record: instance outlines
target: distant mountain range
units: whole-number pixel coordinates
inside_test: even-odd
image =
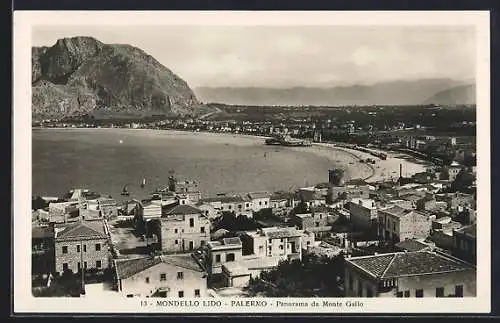
[[[424,103],[431,103],[440,105],[463,104],[476,104],[476,85],[463,85],[444,90],[439,92],[427,99]]]
[[[175,115],[196,114],[200,112],[201,106],[195,95],[186,82],[141,49],[129,45],[117,44],[105,44],[91,37],[60,38],[52,47],[32,47],[32,106],[33,118],[59,117],[87,114],[118,116],[122,115],[129,116],[158,114]]]
[[[475,103],[475,84],[468,84],[467,82],[448,79],[422,79],[418,80],[381,82],[371,85],[361,85],[339,86],[326,88],[316,87],[272,88],[244,87],[199,87],[194,89],[197,96],[202,102],[213,102],[240,105],[304,105],[327,106],[352,105],[413,105],[433,103],[445,105],[468,104]]]

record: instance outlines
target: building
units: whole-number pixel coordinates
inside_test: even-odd
[[[406,252],[425,251],[430,251],[432,250],[432,246],[418,240],[412,239],[409,239],[402,241],[395,244],[395,249],[398,251]]]
[[[232,238],[225,238],[219,241],[212,241],[208,242],[207,247],[207,257],[206,261],[207,267],[207,271],[209,275],[220,274],[222,273],[222,266],[229,263],[237,262],[241,262],[242,258],[242,243],[239,237]]]
[[[252,208],[251,201],[247,200],[240,196],[236,195],[237,196],[221,196],[206,198],[201,199],[200,202],[204,204],[208,204],[212,207],[218,211],[218,215],[222,214],[222,212],[234,212],[236,216],[241,215],[239,214],[251,215]]]
[[[148,257],[129,259],[120,259],[114,260],[115,264],[116,282],[118,291],[127,297],[151,297],[184,298],[207,297],[207,277],[204,271],[193,258],[190,254],[180,254],[176,255],[166,255],[158,257]]]
[[[109,267],[109,257],[110,257],[108,245],[109,239],[109,235],[103,221],[98,220],[94,221],[87,221],[79,222],[67,225],[64,229],[55,231],[54,245],[55,253],[55,272],[61,274],[66,271],[79,272],[81,268],[88,269],[102,270]]]
[[[52,228],[48,227],[32,227],[32,274],[47,274],[53,272],[54,262],[54,232]]]
[[[330,216],[329,211],[326,207],[315,207],[311,208],[309,213],[297,214],[292,216],[292,220],[299,229],[308,231],[314,233],[316,237],[321,236],[322,234],[331,230],[329,223]]]
[[[113,218],[117,216],[118,212],[116,200],[115,200],[111,198],[105,198],[101,197],[96,199],[86,201],[86,209],[99,211],[99,217],[109,218]]]
[[[454,250],[453,249],[454,255],[464,260],[475,264],[477,259],[476,231],[476,224],[474,224],[455,230],[453,230]]]
[[[79,202],[75,201],[69,201],[67,202],[53,202],[49,203],[49,222],[56,223],[64,223],[69,222],[73,220],[79,216]]]
[[[267,192],[251,192],[247,194],[247,198],[251,203],[251,209],[256,212],[262,209],[269,208],[271,208],[270,201],[270,194]]]
[[[163,209],[162,215],[159,222],[160,226],[156,231],[157,236],[161,246],[161,251],[170,253],[183,252],[197,249],[210,240],[210,220],[205,216],[201,210],[190,205],[173,205]]]
[[[476,269],[471,265],[458,259],[435,252],[425,251],[407,252],[383,254],[349,258],[345,259],[345,272],[344,289],[346,297],[467,297],[476,297]]]
[[[406,209],[398,206],[394,206],[387,209],[380,209],[378,212],[380,229],[379,234],[386,240],[390,240],[396,243],[408,239],[425,239],[430,235],[432,218],[428,215],[412,209]]]
[[[173,176],[169,176],[169,183],[168,187],[169,191],[173,192],[177,194],[181,194],[185,195],[188,200],[192,203],[197,203],[201,197],[201,193],[199,189],[199,185],[198,181],[180,178]]]
[[[355,230],[364,230],[362,231],[376,230],[377,226],[377,207],[374,200],[370,199],[365,199],[357,198],[352,200],[346,205],[350,212],[350,218]]]
[[[307,247],[302,244],[303,241],[304,231],[295,229],[294,227],[281,228],[275,227],[271,227],[269,228],[262,228],[255,232],[247,232],[239,237],[242,242],[243,255],[255,255],[259,257],[276,257],[284,259],[302,259],[302,249]]]

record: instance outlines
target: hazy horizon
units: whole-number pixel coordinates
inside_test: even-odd
[[[142,49],[187,82],[191,88],[206,87],[227,87],[234,88],[245,87],[266,88],[323,87],[361,85],[383,82],[428,79],[449,79],[466,82],[475,81],[476,48],[474,27],[462,26],[409,27],[405,26],[191,26],[145,26],[141,27],[113,26],[40,26],[32,29],[32,46],[53,46],[58,39],[79,36],[91,36],[102,42],[129,44]]]

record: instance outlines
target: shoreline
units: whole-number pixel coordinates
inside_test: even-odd
[[[420,164],[400,157],[413,157],[407,154],[390,151],[380,150],[376,150],[386,153],[388,156],[386,160],[376,160],[376,164],[359,163],[361,159],[374,158],[368,153],[353,149],[338,146],[334,143],[312,143],[312,146],[306,147],[289,147],[290,149],[304,151],[308,151],[318,156],[327,158],[335,163],[335,157],[330,154],[335,151],[344,153],[355,159],[356,165],[346,165],[346,169],[351,169],[355,173],[364,173],[360,169],[360,165],[371,173],[367,176],[363,175],[359,177],[368,182],[375,182],[394,179],[394,177],[399,177],[399,174],[394,175],[399,171],[400,163],[405,171],[403,175],[410,176],[417,172],[424,171],[428,164],[427,162],[415,158]],[[103,127],[99,128],[73,127],[53,127],[48,128],[36,127],[32,127],[32,130],[62,130],[67,131],[76,130],[127,131],[133,130],[136,131],[153,131],[167,134],[178,135],[198,135],[214,137],[228,137],[250,139],[255,140],[261,140],[271,137],[269,136],[218,132],[202,131],[188,131],[172,129],[118,128]]]

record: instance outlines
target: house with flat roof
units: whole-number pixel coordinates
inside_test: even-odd
[[[156,229],[156,234],[160,243],[162,251],[168,253],[185,252],[194,250],[206,244],[210,239],[210,220],[205,216],[201,210],[193,206],[187,205],[171,205],[167,207],[163,207],[159,223],[159,228]]]
[[[211,241],[207,243],[207,256],[206,263],[207,271],[209,275],[218,274],[222,273],[222,266],[229,263],[241,262],[242,258],[242,243],[239,237],[234,237],[232,238],[225,238],[218,241]]]
[[[414,252],[401,252],[349,258],[345,259],[345,270],[344,291],[346,297],[472,297],[476,297],[476,269],[471,265],[459,259],[435,252],[427,251],[418,251]]]
[[[166,255],[155,257],[145,257],[129,259],[118,259],[114,260],[115,266],[116,289],[123,295],[127,297],[159,297],[180,298],[207,297],[207,276],[204,271],[190,254],[177,254],[175,255]]]
[[[395,243],[409,239],[424,239],[428,237],[431,231],[432,221],[432,217],[419,211],[403,208],[399,206],[394,206],[386,209],[381,209],[378,211],[379,217],[379,234],[386,240],[394,241]]]
[[[454,250],[453,251],[454,255],[464,260],[475,264],[477,259],[476,229],[476,223],[453,231]]]
[[[376,230],[378,226],[377,217],[377,206],[374,199],[354,198],[346,205],[350,212],[350,218],[353,225],[356,230],[367,231],[372,230]]]

